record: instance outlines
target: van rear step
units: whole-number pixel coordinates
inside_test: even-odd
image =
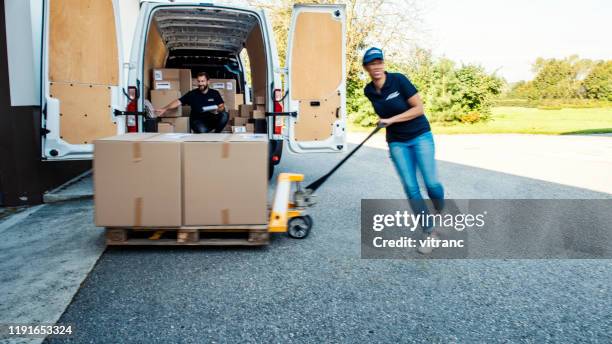
[[[260,246],[269,244],[269,234],[267,225],[228,225],[223,226],[173,227],[107,227],[105,235],[107,245],[112,246],[154,246],[158,245],[175,246]]]

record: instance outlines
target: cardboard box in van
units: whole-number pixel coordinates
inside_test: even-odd
[[[235,118],[240,116],[240,114],[239,110],[229,110],[228,113],[230,121]]]
[[[241,117],[237,117],[233,119],[233,125],[236,126],[245,126],[247,124],[248,120],[249,119]]]
[[[151,102],[154,108],[157,109],[161,108],[167,105],[171,102],[181,97],[180,91],[176,90],[150,90],[151,98]],[[166,111],[163,117],[180,117],[182,114],[182,108],[178,107],[177,109],[173,110]]]
[[[183,138],[183,225],[188,225],[267,224],[268,160],[268,139],[266,134],[193,134]],[[248,166],[249,173],[244,173],[244,166]]]
[[[157,126],[158,130],[156,131],[159,133],[174,133],[174,127],[172,124],[168,123],[160,122]]]
[[[171,89],[175,89],[180,91],[182,95],[186,93],[192,89],[191,69],[174,69],[163,68],[159,69],[152,69],[154,86],[157,82],[170,82],[175,81],[174,87],[179,87],[177,88],[169,88]],[[154,87],[157,89],[155,85]]]
[[[249,104],[241,104],[239,108],[240,112],[240,117],[249,118],[250,118],[251,114],[251,113],[253,110],[253,105]]]
[[[94,159],[93,164],[95,216],[95,225],[108,227],[119,226],[180,226],[182,218],[181,197],[181,135],[173,134],[139,133],[131,133],[122,135],[94,140]]]
[[[187,117],[176,117],[172,118],[162,118],[161,121],[162,123],[170,125],[173,127],[173,132],[176,133],[190,133],[190,125],[189,118]]]
[[[254,104],[259,105],[265,105],[265,97],[263,96],[257,96],[256,95]]]
[[[244,104],[244,94],[236,94],[235,97],[235,101],[234,105],[236,109],[238,109],[240,105]]]
[[[238,109],[235,103],[236,93],[236,81],[233,79],[210,79],[208,84],[211,89],[215,89],[220,93],[222,98],[223,98],[226,110]]]
[[[257,119],[265,119],[265,111],[263,110],[255,109],[257,110],[253,110],[252,114],[252,118]]]

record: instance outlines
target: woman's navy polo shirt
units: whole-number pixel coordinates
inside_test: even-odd
[[[386,73],[386,80],[380,92],[376,92],[373,82],[368,83],[364,90],[364,94],[371,102],[377,115],[381,118],[389,118],[407,111],[411,108],[406,100],[418,93],[416,88],[407,77],[400,73]],[[426,117],[422,115],[411,120],[392,124],[386,128],[386,136],[387,142],[406,141],[416,137],[431,130],[430,125]]]

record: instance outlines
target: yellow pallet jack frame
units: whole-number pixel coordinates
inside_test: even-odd
[[[304,179],[304,174],[286,173],[281,173],[278,177],[272,207],[270,213],[269,228],[269,232],[274,233],[282,233],[287,232],[290,237],[300,239],[307,237],[312,227],[313,223],[311,216],[307,213],[306,209],[314,204],[314,197],[310,190],[302,188],[301,183]],[[295,183],[295,189],[292,193],[292,187]]]
[[[385,124],[379,122],[374,130],[357,146],[327,173],[308,185],[304,188],[300,185],[304,178],[304,174],[284,173],[279,174],[274,198],[270,215],[269,228],[269,232],[287,232],[291,237],[301,239],[306,237],[309,233],[313,224],[313,220],[306,212],[306,208],[315,204],[315,199],[314,192],[322,185],[352,156],[374,135],[380,130],[385,127]],[[296,184],[296,190],[292,194],[292,183]]]

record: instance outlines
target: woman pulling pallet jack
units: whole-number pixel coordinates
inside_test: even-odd
[[[387,140],[392,161],[399,175],[406,194],[415,213],[429,213],[422,199],[415,171],[419,169],[425,182],[428,194],[437,211],[441,211],[444,206],[444,189],[437,176],[434,141],[429,123],[424,114],[422,102],[416,88],[405,75],[397,73],[387,73],[385,70],[383,52],[378,48],[370,48],[365,53],[363,59],[363,67],[373,80],[364,88],[364,93],[371,102],[380,120],[376,128],[350,153],[324,176],[307,186],[305,190],[298,189],[294,198],[295,207],[302,208],[313,204],[311,198],[313,193],[368,140],[383,127],[387,127]],[[294,211],[295,217],[283,218],[290,236],[297,238],[307,237],[313,223],[310,217]],[[425,236],[434,238],[438,236],[430,225],[423,228]],[[282,178],[297,182],[304,178],[300,175],[287,175]],[[271,221],[280,220],[279,213],[272,210]],[[420,253],[431,253],[431,247],[419,247]]]

